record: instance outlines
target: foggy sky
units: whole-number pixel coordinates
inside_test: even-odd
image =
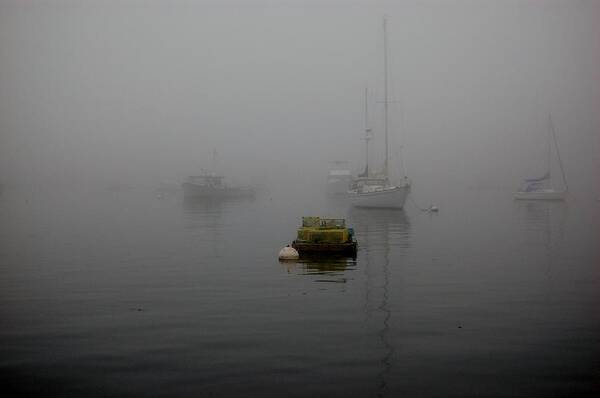
[[[181,179],[211,165],[211,150],[219,152],[219,170],[239,181],[267,181],[286,177],[304,184],[326,177],[327,160],[348,159],[358,170],[363,164],[363,89],[368,86],[372,123],[376,138],[371,154],[372,160],[382,157],[382,56],[382,17],[387,15],[390,60],[391,138],[394,170],[399,174],[398,152],[402,143],[406,168],[416,187],[454,181],[460,184],[517,185],[520,179],[543,169],[546,146],[546,116],[552,114],[570,184],[581,189],[597,184],[600,164],[600,1],[124,1],[0,1],[0,182],[19,185],[84,183],[98,181],[150,184]]]

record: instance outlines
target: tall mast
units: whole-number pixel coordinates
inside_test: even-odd
[[[212,172],[216,174],[217,162],[217,153],[216,148],[213,148],[212,155]]]
[[[371,133],[372,129],[369,127],[368,114],[368,88],[365,88],[364,97],[364,125],[365,135],[364,139],[366,144],[366,165],[364,174],[365,178],[369,176],[369,170],[368,172],[369,164],[369,141],[372,137]]]
[[[564,169],[558,146],[556,134],[554,126],[551,117],[550,113],[548,117],[550,127],[554,142],[561,172],[562,176],[563,182],[565,185],[565,190],[569,191],[568,190],[568,186]]]
[[[546,173],[549,177],[550,183],[551,188],[552,186],[552,141],[553,143],[552,129],[553,129],[551,120],[549,114],[548,125],[548,131],[547,148],[546,171]]]
[[[383,172],[386,177],[388,176],[388,155],[389,151],[388,142],[388,104],[389,100],[388,95],[388,64],[387,41],[387,20],[384,15],[383,22],[384,46],[384,123],[385,145],[385,155],[384,168]]]

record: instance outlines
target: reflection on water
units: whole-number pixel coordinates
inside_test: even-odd
[[[289,396],[454,396],[597,396],[599,307],[597,231],[600,219],[599,211],[575,204],[506,201],[494,192],[447,203],[447,211],[433,217],[419,212],[326,209],[311,197],[248,201],[185,201],[178,195],[160,197],[133,190],[118,193],[22,195],[6,191],[0,202],[0,281],[2,330],[0,334],[0,369],[19,396],[55,395],[64,396]],[[276,253],[293,239],[302,214],[328,214],[344,216],[355,231],[359,246],[356,260],[315,258],[280,265]]]
[[[187,218],[191,220],[196,220],[204,218],[217,217],[222,213],[224,208],[227,204],[217,200],[199,200],[187,198],[184,198],[182,202],[184,213],[188,216]]]
[[[192,231],[199,244],[205,243],[205,250],[210,250],[211,256],[217,258],[222,257],[223,251],[225,249],[223,235],[223,213],[226,209],[227,204],[216,200],[200,200],[192,198],[184,198],[182,205],[184,212],[186,228]]]
[[[255,198],[251,197],[229,198],[205,198],[183,197],[182,202],[184,210],[186,214],[212,214],[216,212],[220,213],[235,207],[254,202]]]
[[[356,260],[345,258],[317,257],[299,260],[295,263],[284,263],[289,272],[312,277],[314,282],[345,283],[358,278],[352,274],[362,268],[364,283],[363,310],[365,323],[370,335],[376,338],[379,348],[378,360],[379,366],[376,373],[376,382],[377,396],[384,397],[388,389],[388,380],[392,368],[395,350],[391,325],[392,311],[390,304],[390,296],[394,294],[390,289],[390,281],[393,272],[401,272],[400,264],[391,264],[390,260],[393,251],[394,257],[401,259],[409,255],[411,234],[409,217],[404,211],[365,209],[351,209],[348,214],[347,224],[354,228],[358,246],[358,255]]]
[[[346,283],[349,277],[348,273],[355,270],[357,263],[356,259],[339,256],[303,256],[301,259],[294,261],[281,262],[282,265],[286,267],[288,273],[293,273],[313,277],[313,282],[324,283]]]
[[[398,247],[404,251],[410,248],[410,223],[408,217],[404,211],[376,210],[353,209],[350,215],[359,240],[364,267],[365,281],[365,292],[364,309],[366,322],[379,324],[376,334],[382,348],[380,363],[381,367],[378,373],[378,396],[382,397],[386,395],[388,384],[388,378],[392,368],[392,362],[395,349],[391,339],[390,322],[392,313],[389,305],[390,293],[389,289],[390,281],[390,251],[392,247]],[[374,308],[380,317],[375,318],[373,314]]]
[[[350,223],[354,226],[359,244],[359,254],[365,277],[365,312],[367,319],[370,318],[374,307],[372,298],[374,286],[380,286],[387,287],[389,276],[389,266],[390,250],[398,249],[400,257],[408,256],[410,247],[410,220],[404,211],[353,209],[350,214]],[[383,275],[384,279],[380,280]]]
[[[392,210],[378,210],[374,209],[370,210],[353,208],[349,213],[349,221],[356,231],[357,240],[359,240],[359,249],[367,251],[388,251],[391,249],[399,248],[405,250],[410,248],[410,220],[408,216],[404,211]]]
[[[529,256],[533,256],[537,255],[545,258],[546,268],[546,274],[550,274],[555,252],[563,240],[565,225],[568,214],[568,207],[565,202],[547,201],[515,201],[515,210],[517,222],[524,234],[519,251],[526,253],[524,260],[529,262]],[[538,254],[533,248],[537,248],[542,252]]]
[[[553,234],[563,235],[563,232],[567,215],[568,207],[565,202],[555,201],[514,201],[518,219],[521,220],[524,229],[533,232],[540,232],[547,238]]]
[[[314,257],[307,257],[305,256],[297,262],[299,263],[305,275],[326,275],[335,276],[343,274],[346,270],[353,270],[356,265],[356,260],[348,257],[341,257],[325,258],[316,256]]]

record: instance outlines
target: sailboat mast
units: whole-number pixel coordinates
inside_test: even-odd
[[[212,172],[215,173],[216,173],[217,163],[217,152],[215,147],[212,152]]]
[[[554,126],[550,114],[548,118],[549,122],[550,128],[552,134],[555,147],[558,159],[561,172],[562,176],[563,182],[565,185],[565,190],[568,191],[568,186],[564,169],[558,146],[556,134]]]
[[[371,128],[369,127],[368,114],[368,88],[365,88],[364,97],[364,127],[365,133],[366,153],[366,157],[365,177],[369,177],[369,170],[368,172],[369,164],[369,141],[372,137],[371,136]]]
[[[388,174],[388,155],[389,151],[388,138],[388,105],[389,101],[388,94],[388,53],[387,46],[388,48],[387,39],[387,19],[385,16],[383,19],[384,49],[384,125],[385,145],[385,149],[384,174],[387,178]]]
[[[546,169],[546,173],[549,177],[550,187],[553,187],[552,174],[552,141],[553,143],[552,135],[551,120],[549,119],[548,137],[547,142],[547,148]]]

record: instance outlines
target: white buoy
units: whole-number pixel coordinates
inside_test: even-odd
[[[279,260],[295,260],[299,258],[299,254],[297,250],[287,245],[287,246],[281,249],[279,253]]]

